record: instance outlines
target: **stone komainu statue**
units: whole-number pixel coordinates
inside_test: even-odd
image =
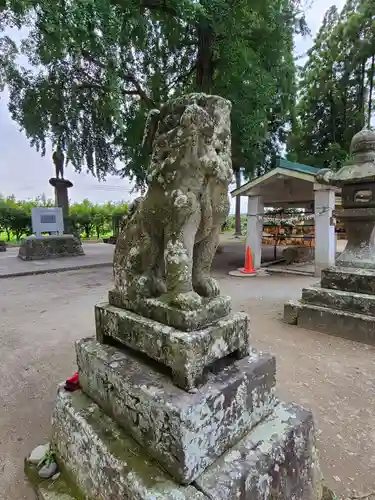
[[[148,178],[149,186],[146,196],[137,200],[136,206],[132,208],[123,224],[117,240],[114,259],[115,288],[125,300],[165,295],[165,299],[171,304],[182,309],[193,309],[200,306],[203,297],[213,297],[219,294],[219,288],[216,282],[210,275],[211,264],[216,250],[221,226],[226,219],[229,211],[228,188],[232,178],[230,121],[231,103],[221,97],[202,94],[191,94],[167,102],[160,111],[151,111],[146,124],[144,140],[144,145],[152,151]]]

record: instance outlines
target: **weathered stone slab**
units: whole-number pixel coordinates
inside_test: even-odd
[[[296,308],[297,314],[297,325],[300,327],[336,336],[371,345],[375,345],[375,318],[372,316],[333,309],[300,302]]]
[[[323,288],[332,289],[336,289],[349,292],[371,294],[375,294],[375,270],[355,268],[331,267],[322,271],[321,286]]]
[[[184,310],[174,307],[160,298],[146,298],[135,301],[127,301],[115,290],[109,291],[109,304],[114,306],[132,311],[136,313],[177,329],[185,331],[191,331],[199,329],[208,325],[213,322],[226,316],[231,313],[231,298],[227,296],[220,296],[209,299],[203,299],[202,307],[197,308],[193,310]]]
[[[220,500],[242,499],[247,500],[261,500],[275,498],[286,500],[317,500],[322,498],[322,480],[315,445],[314,423],[311,413],[295,405],[287,405],[280,403],[274,413],[250,432],[236,445],[221,457],[197,479],[196,485],[209,499]]]
[[[289,324],[293,325],[297,325],[298,316],[298,312],[300,307],[300,302],[298,301],[290,300],[284,304],[284,321]]]
[[[361,294],[353,292],[348,292],[339,290],[327,289],[316,286],[302,289],[302,302],[320,306],[372,316],[375,316],[375,295],[365,294]]]
[[[189,394],[175,386],[168,377],[146,365],[131,354],[109,346],[104,346],[91,339],[76,342],[77,359],[81,388],[112,417],[181,483],[190,483],[210,464],[262,419],[272,411],[276,403],[274,395],[275,375],[275,358],[253,352],[250,357],[238,361],[216,373],[209,373],[207,384],[194,394]]]
[[[180,387],[189,391],[204,383],[205,368],[214,362],[234,353],[239,359],[247,356],[250,351],[249,338],[249,316],[244,313],[233,313],[200,330],[185,332],[168,326],[126,310],[106,304],[96,306],[95,311],[97,340],[102,343],[108,343],[110,339],[114,339],[122,344],[135,350],[143,353],[152,359],[163,364],[171,369],[174,383]]]
[[[55,235],[51,236],[40,236],[42,237],[31,236],[23,240],[20,245],[18,257],[24,260],[39,260],[64,257],[82,256],[84,253],[80,240],[72,235]]]
[[[205,496],[192,486],[182,486],[177,484],[153,461],[149,457],[133,439],[126,435],[124,431],[109,417],[102,412],[98,406],[89,399],[80,391],[69,393],[60,388],[57,397],[53,418],[52,448],[56,451],[59,462],[62,462],[67,473],[73,477],[77,486],[87,498],[98,500],[115,500],[119,499],[134,500],[208,500]]]

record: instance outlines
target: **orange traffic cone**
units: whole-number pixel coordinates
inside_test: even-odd
[[[245,267],[240,269],[240,272],[243,274],[256,274],[256,271],[253,265],[252,255],[250,246],[247,246],[245,257]]]

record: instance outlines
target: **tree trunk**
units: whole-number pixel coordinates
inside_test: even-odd
[[[372,105],[372,97],[374,81],[374,73],[375,55],[373,55],[371,60],[370,79],[369,93],[368,102],[368,116],[367,125],[369,129],[371,125]]]
[[[361,67],[360,75],[359,88],[358,108],[360,111],[358,121],[358,130],[362,129],[364,127],[365,123],[365,107],[364,103],[365,99],[365,61],[363,61]]]
[[[343,119],[342,117],[343,123],[341,137],[340,145],[342,149],[346,150],[350,149],[348,148],[347,139],[347,117],[348,97],[348,93],[347,89],[348,85],[348,79],[349,81],[348,74],[346,69],[345,67],[343,81],[344,89],[342,93],[342,101]]]
[[[208,21],[200,21],[197,26],[198,51],[197,55],[196,76],[196,84],[199,90],[203,92],[210,93],[212,86],[214,65],[213,62],[213,52],[214,34],[212,29],[210,26]]]
[[[236,196],[235,218],[235,236],[238,237],[242,235],[241,222],[241,198],[240,196]],[[238,189],[241,185],[241,171],[239,167],[235,170],[236,184],[236,188]]]
[[[335,143],[336,141],[336,125],[335,106],[333,94],[333,92],[331,89],[329,97],[330,101],[331,123],[332,131],[331,129],[332,137],[332,142]]]

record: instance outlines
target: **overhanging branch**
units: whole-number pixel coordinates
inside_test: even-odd
[[[166,13],[173,16],[177,16],[177,11],[173,8],[167,5],[167,4],[166,0],[141,0],[140,4],[141,8],[146,8],[150,10],[158,10],[158,11]]]
[[[142,99],[146,102],[148,106],[153,108],[157,108],[157,106],[154,101],[150,98],[142,88],[142,87],[138,81],[135,77],[135,76],[130,73],[123,75],[124,79],[129,82],[133,84],[137,92],[141,98]]]
[[[132,73],[128,73],[122,74],[117,71],[119,77],[124,80],[131,83],[135,88],[134,93],[129,90],[133,94],[138,94],[145,102],[150,108],[155,108],[157,107],[155,103],[147,94],[144,90],[139,82],[136,78]],[[82,51],[82,55],[85,59],[94,64],[105,71],[106,71],[110,68],[100,61],[98,61],[94,58],[86,51]]]
[[[151,11],[157,11],[165,13],[172,16],[177,16],[178,12],[172,7],[168,6],[166,0],[139,0],[139,6],[140,10],[147,9]],[[112,4],[123,10],[128,7],[128,0],[111,0]]]
[[[170,90],[175,86],[180,83],[185,82],[192,74],[196,69],[197,68],[197,64],[195,63],[190,69],[189,71],[181,75],[172,81],[168,86],[168,90]]]

